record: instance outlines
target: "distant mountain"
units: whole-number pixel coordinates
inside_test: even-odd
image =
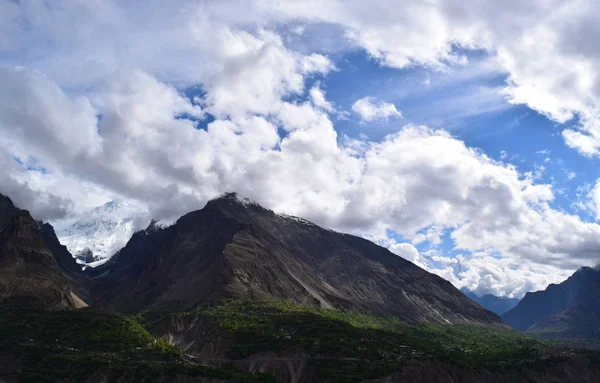
[[[83,218],[73,221],[57,223],[57,235],[61,243],[82,263],[91,263],[106,260],[125,245],[135,231],[145,228],[151,220],[149,214],[145,209],[126,202],[110,201],[103,205],[95,208],[84,214]]]
[[[543,336],[566,338],[587,338],[600,339],[600,272],[597,268],[583,267],[578,270],[565,281],[560,284],[551,284],[545,290],[526,294],[516,307],[501,316],[505,323],[521,331],[531,331]]]
[[[518,303],[520,299],[514,298],[499,297],[491,294],[487,294],[480,296],[473,292],[467,289],[461,289],[462,292],[469,298],[483,307],[499,315],[501,315],[515,307]]]
[[[186,311],[204,303],[226,297],[259,300],[285,300],[321,307],[353,308],[393,314],[408,322],[469,323],[499,324],[500,320],[495,314],[482,308],[467,298],[447,281],[420,268],[385,249],[361,238],[324,229],[300,218],[280,215],[231,193],[208,203],[202,210],[189,213],[167,228],[151,227],[134,235],[126,246],[109,262],[94,271],[98,283],[93,292],[94,304],[112,306],[122,311]]]
[[[16,208],[8,197],[0,195],[0,308],[40,309],[55,310],[74,308],[80,307],[84,305],[80,298],[72,291],[69,280],[64,276],[36,221],[32,218],[28,211]],[[64,267],[72,267],[65,264]]]

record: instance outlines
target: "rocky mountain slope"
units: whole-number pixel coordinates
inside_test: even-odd
[[[600,339],[600,270],[596,268],[583,267],[561,284],[551,284],[545,290],[526,294],[517,306],[502,316],[505,323],[521,331],[532,331],[545,336],[571,338],[589,338]]]
[[[499,318],[468,299],[447,281],[420,268],[365,239],[324,229],[302,219],[281,215],[239,198],[234,194],[228,194],[209,203],[202,210],[189,213],[167,228],[152,228],[135,234],[126,246],[108,263],[95,271],[98,283],[93,292],[94,304],[116,307],[120,311],[187,311],[203,303],[227,297],[260,300],[284,299],[317,307],[353,308],[391,314],[409,322],[466,323],[500,324]]]
[[[8,197],[0,195],[0,308],[31,308],[55,310],[81,307],[83,303],[73,292],[67,278],[63,275],[36,222],[26,210],[16,208]]]
[[[40,231],[60,270],[63,275],[69,282],[71,287],[77,296],[87,302],[90,298],[90,289],[92,285],[92,280],[85,276],[83,272],[82,267],[75,259],[64,245],[61,244],[55,233],[53,226],[48,223],[39,222]]]
[[[83,218],[73,221],[56,222],[57,235],[61,243],[66,246],[70,253],[77,257],[81,263],[87,264],[106,260],[125,245],[135,231],[145,228],[151,220],[149,214],[145,209],[127,202],[111,201],[99,206],[84,214]]]
[[[514,298],[499,297],[491,294],[487,294],[480,296],[473,292],[467,289],[461,289],[462,292],[469,298],[483,307],[497,314],[497,315],[501,315],[515,307],[518,303],[520,299]]]

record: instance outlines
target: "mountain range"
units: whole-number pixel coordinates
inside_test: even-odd
[[[500,297],[490,294],[479,295],[467,289],[461,289],[462,292],[469,298],[483,307],[497,314],[497,315],[501,315],[515,307],[518,304],[519,300],[518,298],[514,298]]]
[[[545,337],[560,338],[577,338],[600,339],[600,272],[599,268],[582,267],[566,280],[559,284],[550,284],[545,290],[527,293],[516,307],[502,315],[503,322],[521,331],[528,331]]]
[[[497,316],[473,303],[447,281],[418,267],[385,249],[361,238],[324,229],[307,221],[294,217],[280,215],[232,194],[211,201],[201,210],[184,215],[172,226],[165,228],[151,227],[135,234],[126,246],[108,263],[93,272],[102,275],[94,289],[95,304],[117,307],[120,311],[161,311],[190,310],[205,302],[226,298],[265,300],[291,299],[295,303],[325,308],[360,309],[391,314],[410,322],[428,321],[442,323],[500,323]]]
[[[593,363],[599,355],[559,350],[505,327],[497,315],[471,300],[445,280],[367,240],[323,228],[300,218],[278,214],[231,192],[207,203],[203,209],[186,214],[169,227],[150,222],[145,229],[138,231],[101,266],[82,268],[48,223],[36,222],[26,210],[16,208],[8,198],[0,195],[0,376],[6,381],[115,382],[290,382],[299,383],[339,381],[350,382],[535,381],[591,381],[600,374],[600,367]],[[596,289],[596,269],[580,269],[566,297],[583,296],[582,289]],[[590,309],[596,296],[589,294],[588,306],[565,304],[566,310]],[[532,293],[504,316],[516,315],[532,297]],[[545,318],[534,318],[529,330]]]
[[[84,218],[75,221],[59,222],[57,231],[60,242],[66,245],[68,249],[77,259],[79,263],[95,267],[99,266],[108,260],[115,253],[125,245],[135,232],[145,227],[149,221],[149,214],[145,209],[126,202],[110,201],[103,205],[99,206],[84,214]],[[464,289],[460,290],[471,299],[483,307],[499,315],[514,307],[519,300],[494,296],[490,294],[481,296]]]

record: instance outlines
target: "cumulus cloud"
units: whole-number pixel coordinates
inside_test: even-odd
[[[247,100],[243,105],[265,111],[279,89],[297,90],[302,80],[288,70],[298,65],[302,72],[326,72],[335,68],[323,54],[313,52],[294,64],[280,52],[281,40],[266,27],[291,23],[292,33],[300,27],[306,33],[313,25],[328,26],[339,36],[326,49],[362,49],[383,65],[398,68],[424,66],[447,71],[451,63],[467,64],[463,49],[482,49],[491,53],[509,77],[504,93],[511,103],[524,104],[561,123],[577,118],[579,123],[563,131],[566,143],[587,156],[600,154],[599,92],[596,82],[600,65],[598,48],[594,39],[600,32],[597,21],[599,9],[592,0],[565,2],[557,0],[526,2],[501,2],[483,5],[450,0],[438,2],[401,2],[375,1],[366,10],[362,1],[327,1],[269,2],[228,0],[221,2],[182,1],[176,5],[152,1],[141,7],[114,2],[81,2],[68,1],[61,6],[33,1],[2,4],[0,43],[9,64],[21,64],[25,56],[30,65],[43,71],[61,83],[70,85],[97,84],[108,74],[120,68],[137,68],[168,79],[173,82],[210,84],[210,78],[235,81],[243,80],[265,85],[267,92],[261,91],[259,100],[250,87],[239,95]],[[228,96],[219,94],[218,87],[211,97],[228,104]],[[238,71],[242,66],[254,66],[254,71]],[[257,77],[235,77],[256,71]],[[234,113],[221,108],[215,105],[215,112]],[[269,60],[269,64],[262,71],[261,60]]]
[[[72,207],[73,203],[70,199],[36,187],[34,182],[31,181],[30,171],[17,164],[12,157],[8,155],[5,151],[0,150],[0,176],[2,180],[0,184],[0,193],[10,196],[14,204],[21,209],[29,210],[35,218],[54,219],[64,218]]]
[[[508,164],[494,160],[442,130],[419,126],[398,126],[398,130],[377,142],[339,137],[329,114],[336,112],[320,84],[335,67],[324,48],[315,52],[308,43],[296,51],[280,36],[289,21],[309,35],[311,27],[331,28],[335,50],[363,50],[382,65],[401,69],[418,65],[446,72],[453,65],[469,65],[460,52],[474,48],[486,50],[510,76],[503,92],[510,102],[524,104],[560,123],[577,118],[579,123],[562,132],[567,144],[590,156],[598,154],[600,137],[597,121],[599,54],[594,40],[578,38],[598,33],[597,11],[592,2],[581,1],[576,8],[559,2],[500,2],[485,6],[452,1],[414,3],[376,2],[365,10],[363,1],[239,2],[147,2],[137,7],[121,2],[81,2],[68,0],[58,5],[35,1],[0,3],[0,148],[3,180],[0,189],[41,218],[53,219],[87,209],[94,201],[118,195],[147,205],[155,218],[170,218],[202,206],[209,199],[225,191],[236,191],[273,209],[305,217],[322,225],[387,242],[393,251],[430,269],[461,287],[513,297],[558,281],[582,264],[594,265],[600,246],[600,226],[552,208],[553,188]],[[365,121],[401,117],[394,105],[367,97],[353,104]],[[413,245],[440,242],[446,233],[460,257],[420,255]],[[45,171],[28,171],[13,158],[33,158]],[[389,243],[390,229],[411,243]],[[190,85],[202,90],[193,98],[185,93]]]
[[[320,84],[317,84],[311,88],[309,94],[311,100],[315,106],[325,111],[329,112],[333,112],[336,110],[333,106],[326,98],[324,91],[320,88]]]
[[[374,97],[365,97],[356,101],[352,106],[352,110],[359,115],[362,121],[369,122],[376,120],[382,120],[386,121],[392,117],[402,117],[401,112],[397,110],[394,104],[376,100]]]
[[[600,11],[593,0],[570,1],[566,2],[557,0],[524,2],[513,1],[483,4],[450,0],[435,2],[374,2],[366,10],[361,1],[307,1],[293,5],[281,4],[270,12],[280,19],[287,17],[303,17],[342,26],[349,41],[363,49],[384,65],[399,68],[403,68],[420,65],[446,71],[451,63],[466,63],[466,59],[456,47],[482,49],[493,53],[498,63],[510,75],[503,93],[512,104],[524,104],[561,124],[578,118],[576,125],[563,131],[566,143],[588,157],[600,155],[600,89],[597,85],[600,65],[600,50],[594,42],[600,31],[600,26],[596,21]]]
[[[416,265],[425,269],[433,269],[427,261],[412,244],[408,243],[393,243],[388,247],[390,251],[399,256],[415,264]]]
[[[355,145],[345,146],[339,143],[332,122],[326,112],[310,103],[295,103],[281,100],[273,107],[277,112],[271,119],[261,116],[214,120],[204,129],[198,128],[196,119],[202,118],[204,110],[175,89],[142,72],[117,75],[105,89],[101,110],[70,108],[73,103],[87,105],[86,99],[68,96],[47,78],[35,73],[13,70],[12,76],[21,80],[21,93],[10,93],[15,106],[36,98],[39,106],[31,112],[7,107],[2,115],[3,136],[22,146],[20,150],[32,152],[53,171],[62,172],[125,196],[143,201],[157,218],[167,218],[200,207],[209,199],[224,191],[234,190],[278,211],[300,215],[328,227],[383,239],[391,229],[415,243],[425,240],[435,244],[446,229],[450,230],[457,249],[473,252],[494,250],[522,263],[544,263],[557,270],[574,268],[583,263],[589,263],[600,248],[600,227],[551,209],[547,203],[553,199],[551,185],[536,184],[533,177],[521,174],[512,166],[496,162],[443,131],[419,126],[408,126],[378,142],[363,141],[358,153]],[[10,127],[12,122],[36,118],[38,110],[52,110],[63,115],[54,119],[22,125],[23,133]],[[410,243],[390,247],[402,256],[426,266]],[[88,134],[60,141],[73,128],[62,121],[85,121],[78,129]],[[35,134],[48,135],[44,141],[29,140]],[[289,132],[283,139],[278,134],[278,125]],[[38,81],[49,84],[37,86]]]

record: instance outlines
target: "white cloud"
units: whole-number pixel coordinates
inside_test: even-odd
[[[420,65],[448,72],[452,64],[468,65],[457,49],[482,48],[491,54],[510,78],[503,93],[511,102],[525,104],[559,123],[581,116],[580,124],[562,132],[567,144],[590,156],[599,154],[600,136],[597,120],[600,94],[595,80],[599,74],[597,7],[590,0],[573,5],[556,1],[504,2],[482,5],[453,2],[375,2],[365,10],[363,1],[239,2],[146,2],[135,7],[119,1],[81,2],[67,0],[58,5],[35,1],[0,3],[0,155],[3,180],[0,189],[41,218],[54,219],[72,211],[83,211],[96,201],[116,195],[146,203],[156,218],[169,218],[196,208],[223,191],[236,191],[278,211],[296,214],[326,226],[383,240],[390,229],[413,243],[397,244],[394,250],[411,259],[435,259],[428,268],[456,283],[480,291],[517,296],[550,282],[556,282],[582,264],[595,265],[600,247],[600,226],[551,208],[554,189],[531,174],[522,174],[513,166],[495,161],[442,130],[408,125],[379,141],[339,139],[329,114],[335,109],[319,85],[306,89],[308,79],[322,80],[335,66],[323,51],[311,51],[309,42],[297,51],[286,45],[279,33],[291,19],[309,37],[313,27],[330,28],[334,49],[362,49],[383,65],[400,68]],[[365,97],[352,108],[367,121],[401,116],[395,105]],[[463,255],[457,261],[415,253],[414,243],[438,243],[446,232]],[[47,171],[27,171],[12,158],[32,159]],[[194,102],[179,90],[198,84],[204,92]],[[207,113],[216,118],[204,128]],[[495,87],[485,93],[497,97]]]
[[[311,100],[316,107],[320,108],[325,111],[330,112],[335,112],[335,109],[331,103],[326,99],[324,91],[320,88],[320,84],[317,84],[311,88],[309,94]]]
[[[590,192],[589,197],[590,197],[592,202],[595,209],[596,220],[600,220],[600,179],[598,179],[594,187]]]
[[[526,292],[543,289],[550,283],[561,282],[569,276],[571,272],[564,270],[557,270],[553,267],[541,264],[522,264],[519,260],[511,258],[498,258],[486,253],[477,253],[470,255],[459,255],[454,262],[449,262],[449,266],[435,273],[453,282],[458,288],[466,288],[480,295],[491,294],[498,296],[521,298]]]
[[[10,196],[17,207],[28,210],[32,213],[34,217],[44,217],[50,219],[56,219],[65,216],[69,210],[73,207],[73,202],[63,196],[52,193],[51,189],[41,190],[32,185],[32,179],[36,175],[17,164],[9,154],[0,149],[0,176],[2,180],[0,184],[0,193]]]
[[[600,89],[597,85],[597,79],[600,74],[600,50],[595,42],[600,34],[600,26],[597,22],[600,11],[593,0],[568,1],[548,0],[525,2],[512,1],[489,4],[478,4],[447,0],[438,2],[375,2],[365,9],[361,1],[330,1],[326,2],[308,1],[292,6],[281,4],[273,10],[280,18],[296,16],[341,25],[350,41],[365,50],[384,65],[400,68],[421,65],[447,71],[448,63],[466,63],[455,47],[484,49],[495,55],[499,64],[510,76],[503,93],[513,104],[524,104],[561,124],[578,116],[580,123],[574,127],[565,129],[563,135],[567,144],[588,156],[600,155]]]
[[[300,78],[290,75],[291,63],[277,53],[281,40],[266,28],[291,24],[289,33],[301,29],[305,36],[313,25],[333,30],[325,47],[331,50],[361,48],[383,65],[400,68],[420,65],[446,71],[452,63],[466,64],[466,58],[458,52],[471,48],[486,50],[495,56],[500,66],[510,77],[504,93],[511,103],[525,104],[560,123],[579,117],[580,124],[563,131],[566,143],[588,156],[600,154],[600,92],[595,84],[600,71],[600,57],[595,37],[599,35],[598,8],[592,0],[569,2],[554,0],[497,2],[491,5],[469,4],[455,0],[436,2],[401,2],[375,1],[366,10],[362,1],[326,1],[270,2],[229,0],[204,4],[186,0],[175,4],[148,1],[143,7],[115,2],[63,2],[60,6],[33,1],[2,4],[0,42],[8,64],[21,64],[25,57],[28,65],[40,69],[63,85],[100,84],[106,76],[116,70],[136,68],[175,82],[208,84],[212,76],[244,75],[233,68],[270,58],[275,64],[263,71],[279,75],[244,79],[256,83],[266,79],[266,88],[281,80],[288,89],[297,90]],[[312,52],[297,63],[303,72],[326,72],[334,68],[327,58],[316,52]],[[256,108],[262,113],[273,99],[268,92],[262,92]],[[252,107],[253,92],[249,89],[242,96],[248,98],[245,108]],[[236,58],[223,66],[225,58]],[[214,94],[224,102],[231,99]]]
[[[426,240],[436,244],[444,230],[449,230],[457,248],[473,253],[494,249],[513,261],[526,265],[545,264],[549,274],[538,280],[545,281],[564,275],[561,269],[571,270],[582,264],[593,264],[600,246],[600,227],[551,209],[547,203],[554,198],[550,185],[536,184],[533,176],[522,175],[513,167],[496,162],[443,131],[416,126],[408,126],[378,143],[365,141],[340,145],[328,115],[312,104],[278,101],[273,119],[258,116],[214,121],[204,130],[195,128],[195,121],[180,117],[183,113],[201,118],[203,110],[174,89],[141,72],[132,72],[114,77],[102,95],[104,101],[100,110],[82,109],[87,117],[80,116],[81,111],[71,105],[88,105],[85,98],[70,98],[48,79],[36,73],[6,70],[6,78],[14,77],[20,88],[18,93],[8,86],[0,96],[5,107],[0,124],[4,136],[26,153],[34,154],[50,172],[37,178],[51,178],[64,173],[67,179],[93,183],[110,192],[139,200],[148,205],[156,218],[170,217],[200,207],[208,199],[224,191],[234,190],[278,211],[299,215],[326,226],[383,239],[390,228],[415,243]],[[60,140],[72,127],[62,121],[84,121],[77,129],[90,133]],[[26,100],[36,100],[38,106],[31,110],[9,107],[8,97],[16,107]],[[407,244],[397,248],[405,256],[424,264]],[[37,114],[37,110],[52,110],[58,116],[47,121]],[[54,182],[56,196],[73,187],[73,181],[62,186]],[[504,293],[511,285],[518,294],[522,287],[499,282]],[[22,133],[12,128],[13,121],[31,121],[21,125]],[[284,139],[277,134],[277,124],[289,131]],[[74,196],[72,190],[65,194],[76,200],[86,196]],[[46,136],[45,140],[29,139],[37,134]],[[45,185],[43,181],[29,178],[37,186]],[[442,273],[444,269],[430,268],[433,272]]]
[[[356,101],[352,106],[352,110],[357,114],[358,114],[362,121],[367,122],[371,122],[377,120],[382,120],[386,121],[392,117],[402,117],[401,112],[397,110],[394,104],[376,100],[374,97],[365,97]]]
[[[430,269],[428,263],[415,247],[409,243],[394,243],[389,246],[389,250],[395,254],[425,269]]]

